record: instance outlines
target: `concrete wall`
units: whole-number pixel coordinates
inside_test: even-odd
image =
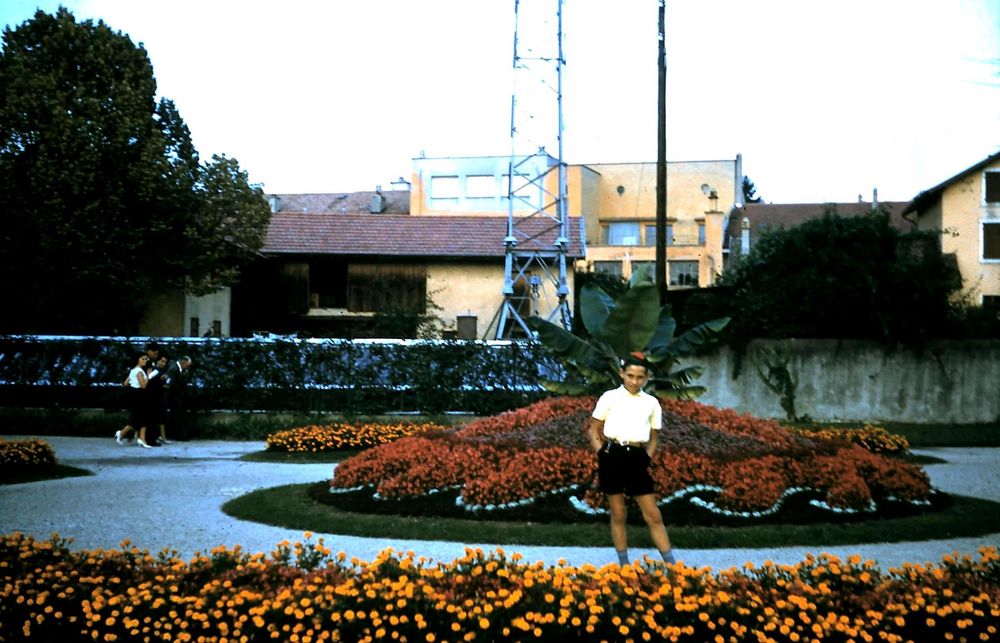
[[[710,388],[698,401],[763,417],[783,418],[785,414],[779,402],[779,396],[765,386],[756,368],[770,348],[787,357],[788,370],[798,381],[795,400],[796,412],[820,421],[889,421],[931,423],[979,423],[1000,421],[1000,340],[972,340],[964,342],[943,342],[930,345],[921,355],[903,348],[889,353],[881,344],[857,341],[819,340],[757,340],[749,346],[739,378],[732,379],[734,355],[727,349],[688,362],[704,366],[706,370],[697,383]]]

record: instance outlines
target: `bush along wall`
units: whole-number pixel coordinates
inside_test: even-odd
[[[442,413],[451,411],[487,415],[528,404],[545,396],[538,384],[540,377],[559,377],[562,368],[535,343],[506,341],[298,339],[294,338],[194,338],[2,336],[0,340],[0,405],[25,407],[120,408],[123,379],[149,341],[155,341],[172,357],[187,355],[194,360],[189,388],[190,406],[197,409],[277,410],[371,414],[394,412]]]

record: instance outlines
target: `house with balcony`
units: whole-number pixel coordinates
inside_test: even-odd
[[[1000,151],[963,170],[930,189],[921,192],[902,210],[905,216],[916,222],[918,229],[940,231],[942,252],[954,256],[962,277],[964,294],[980,305],[1000,312]]]

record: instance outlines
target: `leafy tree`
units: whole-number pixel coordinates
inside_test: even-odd
[[[572,334],[558,325],[538,317],[529,318],[528,324],[543,344],[555,354],[570,374],[570,382],[543,381],[543,385],[552,392],[571,395],[587,393],[597,394],[616,387],[621,383],[619,372],[623,357],[640,350],[653,366],[649,385],[657,396],[665,398],[694,398],[707,390],[691,383],[701,375],[703,368],[695,366],[672,370],[682,358],[707,341],[726,326],[728,319],[716,319],[697,326],[680,335],[675,335],[676,325],[669,305],[660,307],[657,287],[650,280],[634,281],[619,297],[613,299],[596,283],[589,283],[580,290],[580,313],[589,336],[585,338]]]
[[[942,255],[936,234],[923,231],[903,232],[891,227],[887,213],[877,210],[861,217],[841,217],[831,210],[822,218],[764,235],[744,258],[721,276],[715,289],[694,296],[685,310],[685,325],[722,315],[733,317],[725,333],[729,343],[740,350],[753,338],[853,338],[914,345],[945,333],[952,316],[949,296],[962,286],[957,267]]]
[[[250,186],[234,161],[220,158],[203,168],[180,115],[170,100],[156,101],[154,73],[145,50],[102,22],[78,21],[62,7],[53,16],[40,11],[16,29],[4,29],[0,66],[0,266],[5,276],[0,291],[7,312],[0,320],[0,330],[11,332],[132,332],[148,295],[162,289],[180,286],[200,293],[231,282],[241,262],[261,246],[269,212],[259,190]]]

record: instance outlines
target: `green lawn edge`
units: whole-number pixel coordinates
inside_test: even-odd
[[[0,475],[0,485],[5,485],[18,484],[70,477],[88,476],[94,474],[91,471],[67,465],[57,464],[49,467],[39,467],[25,470],[5,472]]]
[[[347,512],[314,501],[307,496],[310,487],[325,482],[286,485],[257,490],[226,502],[221,509],[231,517],[275,526],[319,533],[376,538],[481,543],[509,546],[523,545],[599,547],[609,544],[608,526],[602,523],[549,524],[432,517],[408,517]],[[1000,532],[1000,503],[956,495],[951,506],[942,511],[915,516],[850,523],[751,525],[740,527],[705,527],[671,526],[667,515],[669,534],[675,547],[692,549],[753,548],[792,546],[834,546],[873,543],[888,543],[979,536]],[[652,547],[646,527],[629,525],[629,540],[637,547]]]
[[[239,460],[252,462],[286,464],[317,464],[336,463],[360,452],[359,450],[322,451],[318,452],[292,452],[263,450],[240,455]]]

